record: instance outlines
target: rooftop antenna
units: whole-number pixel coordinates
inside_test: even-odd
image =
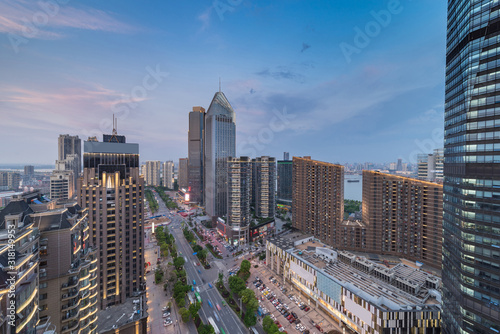
[[[112,133],[113,135],[117,135],[117,129],[116,131],[117,123],[117,118],[116,120],[113,112],[113,129]]]
[[[221,92],[221,79],[219,76],[219,92]]]

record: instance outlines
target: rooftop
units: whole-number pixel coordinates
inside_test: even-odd
[[[109,331],[113,329],[117,329],[126,324],[130,322],[138,320],[147,315],[144,310],[142,317],[141,315],[139,304],[134,304],[133,301],[136,300],[141,300],[141,296],[138,297],[131,297],[126,300],[123,304],[116,305],[100,311],[98,312],[97,328],[99,333]]]

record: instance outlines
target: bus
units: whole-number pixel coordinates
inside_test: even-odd
[[[222,334],[226,334],[222,327],[220,327],[220,330]]]
[[[218,327],[212,317],[208,317],[208,320],[211,326],[213,327],[216,334],[220,334],[221,333]]]
[[[250,327],[250,331],[251,330],[253,334],[259,334],[259,333],[254,327]]]
[[[200,294],[197,292],[195,292],[195,295],[197,299],[200,304],[202,303],[202,300]]]

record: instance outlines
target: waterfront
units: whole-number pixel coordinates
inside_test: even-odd
[[[347,199],[362,201],[362,175],[345,175],[344,178],[344,198]],[[359,182],[348,182],[348,180],[359,180]]]

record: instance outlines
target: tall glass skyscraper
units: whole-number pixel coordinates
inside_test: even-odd
[[[205,159],[204,170],[205,174],[204,183],[204,202],[206,211],[209,216],[216,217],[221,217],[227,215],[227,188],[228,184],[227,157],[235,157],[236,153],[235,144],[235,114],[233,109],[223,93],[219,90],[215,95],[209,107],[205,117]]]
[[[448,13],[446,67],[444,192],[443,253],[443,332],[451,334],[460,333],[500,333],[500,134],[500,91],[500,2],[496,0],[448,0]]]

